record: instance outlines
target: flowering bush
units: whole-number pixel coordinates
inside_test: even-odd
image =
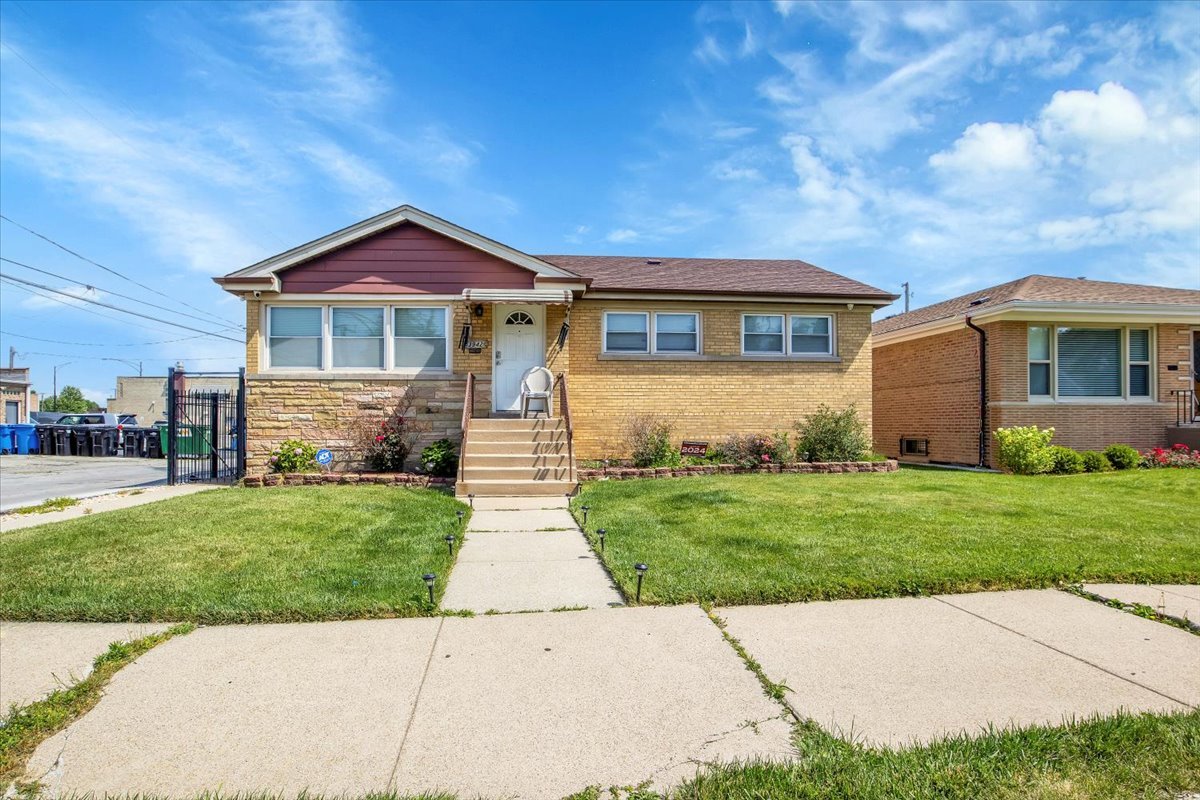
[[[316,454],[317,449],[312,445],[302,441],[293,439],[284,441],[271,455],[269,459],[271,467],[274,471],[284,473],[315,471],[317,469]]]
[[[1186,444],[1176,444],[1171,449],[1156,448],[1144,454],[1141,466],[1147,468],[1200,468],[1200,450],[1190,450]]]
[[[859,418],[856,407],[852,404],[842,411],[838,412],[825,405],[819,406],[816,412],[806,417],[804,421],[796,424],[797,436],[795,451],[800,460],[814,462],[845,461],[856,461],[871,448],[865,423]]]
[[[424,448],[420,455],[420,462],[425,472],[434,476],[449,477],[456,474],[458,463],[458,457],[456,445],[449,439],[443,438]]]
[[[381,471],[403,471],[404,463],[412,448],[412,435],[406,418],[401,415],[382,422],[372,441],[368,443],[364,459],[369,469]]]
[[[674,424],[668,417],[654,414],[638,414],[627,417],[623,426],[623,437],[634,466],[639,468],[666,466],[677,466],[682,461],[679,452],[672,445],[671,439],[674,429]]]
[[[771,435],[759,434],[732,434],[716,449],[721,461],[745,467],[792,463],[794,459],[791,444],[787,433],[777,432]]]
[[[1049,444],[1054,434],[1054,428],[1041,429],[1034,425],[1025,427],[998,428],[994,433],[998,445],[997,458],[1002,468],[1017,474],[1042,474],[1052,471],[1055,466],[1055,453]]]

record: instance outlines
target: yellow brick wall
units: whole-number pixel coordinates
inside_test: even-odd
[[[869,427],[872,407],[871,389],[870,308],[860,307],[851,312],[842,305],[835,310],[839,363],[789,359],[748,361],[740,356],[741,313],[830,313],[831,306],[717,303],[664,303],[584,300],[572,307],[569,355],[569,388],[577,457],[585,459],[620,458],[627,455],[623,434],[624,423],[632,414],[657,413],[672,419],[676,444],[684,438],[708,441],[715,445],[731,433],[766,433],[788,429],[823,403],[840,410],[853,402]],[[652,356],[609,358],[601,354],[601,316],[605,310],[698,311],[701,315],[703,353],[716,359],[677,359]],[[549,337],[558,329],[548,324]]]
[[[246,308],[246,374],[258,373],[260,366],[259,360],[260,350],[260,328],[262,304],[261,300],[254,299],[252,295],[247,294],[243,295]]]

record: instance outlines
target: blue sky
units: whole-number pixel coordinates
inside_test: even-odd
[[[0,222],[0,256],[64,276],[56,279],[4,262],[3,273],[130,308],[138,297],[154,321],[31,295],[7,283],[0,288],[0,347],[16,346],[42,392],[50,392],[50,368],[101,402],[129,365],[96,356],[142,362],[149,375],[182,358],[191,369],[235,368],[242,358],[235,342],[196,335],[161,323],[167,319],[239,338],[240,304],[209,279],[404,202],[410,203],[529,252],[802,258],[892,291],[910,280],[916,306],[1033,272],[1200,288],[1200,4],[1106,3],[734,3],[357,4],[53,3],[2,0],[0,15],[0,208],[7,217],[172,298],[168,300],[90,265],[6,222]]]

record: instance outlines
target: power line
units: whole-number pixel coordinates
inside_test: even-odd
[[[0,257],[0,261],[18,266],[52,277],[84,285],[88,289],[99,291],[121,298],[148,305],[152,305],[139,298],[104,289],[77,279],[51,272],[28,264],[4,257]],[[160,306],[154,305],[154,307],[167,312],[212,324],[212,320],[183,312],[176,311]],[[238,326],[231,325],[221,330],[228,330],[237,329]]]
[[[175,339],[136,343],[95,343],[77,342],[40,338],[11,332],[0,329],[0,334],[33,341],[77,346],[100,347],[127,347],[148,346],[174,343],[204,338],[204,334],[179,338]]]
[[[83,302],[115,310],[119,312],[161,323],[198,333],[235,342],[242,343],[242,340],[227,336],[223,334],[191,327],[184,324],[156,318],[100,301],[74,295],[40,284],[2,273],[0,273],[0,277],[67,297]]]
[[[21,356],[63,357],[90,360],[119,361],[125,363],[136,360],[145,361],[161,361],[172,362],[180,360],[187,361],[239,361],[241,356],[215,357],[142,357],[135,359],[126,359],[97,356],[89,354],[72,354],[20,351]]]
[[[39,297],[67,307],[73,310],[90,314],[105,319],[140,328],[144,330],[166,333],[176,333],[160,327],[152,326],[124,319],[120,317],[83,307],[75,303],[69,302],[48,294],[27,287],[0,277],[0,282],[21,290],[33,296]],[[78,302],[78,297],[74,295],[68,295]]]
[[[116,270],[99,263],[65,246],[49,237],[23,225],[0,213],[0,219],[5,221],[37,237],[79,259],[131,283],[141,288],[186,307],[203,313],[211,318],[235,327],[244,327],[204,309],[196,307],[142,283]],[[189,316],[180,312],[173,312]]]

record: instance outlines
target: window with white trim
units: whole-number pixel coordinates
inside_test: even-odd
[[[743,314],[742,319],[742,349],[744,354],[752,354],[781,355],[785,354],[784,314]]]
[[[276,306],[268,309],[268,362],[271,368],[299,368],[322,369],[323,307],[298,307]]]
[[[331,359],[333,368],[383,369],[385,356],[384,307],[335,307],[331,307],[331,334],[332,338]]]
[[[827,315],[806,316],[792,315],[790,319],[791,343],[791,353],[799,355],[833,355],[833,346],[832,317]]]
[[[699,352],[699,314],[693,313],[660,312],[654,314],[654,349],[656,353],[689,353],[694,354]]]
[[[448,348],[447,339],[447,308],[414,307],[404,308],[398,307],[393,309],[394,367],[398,369],[446,369]]]
[[[1030,325],[1027,330],[1028,394],[1032,398],[1120,400],[1151,397],[1153,389],[1153,338],[1150,328]]]
[[[649,314],[644,312],[604,312],[604,351],[612,353],[649,353]]]

